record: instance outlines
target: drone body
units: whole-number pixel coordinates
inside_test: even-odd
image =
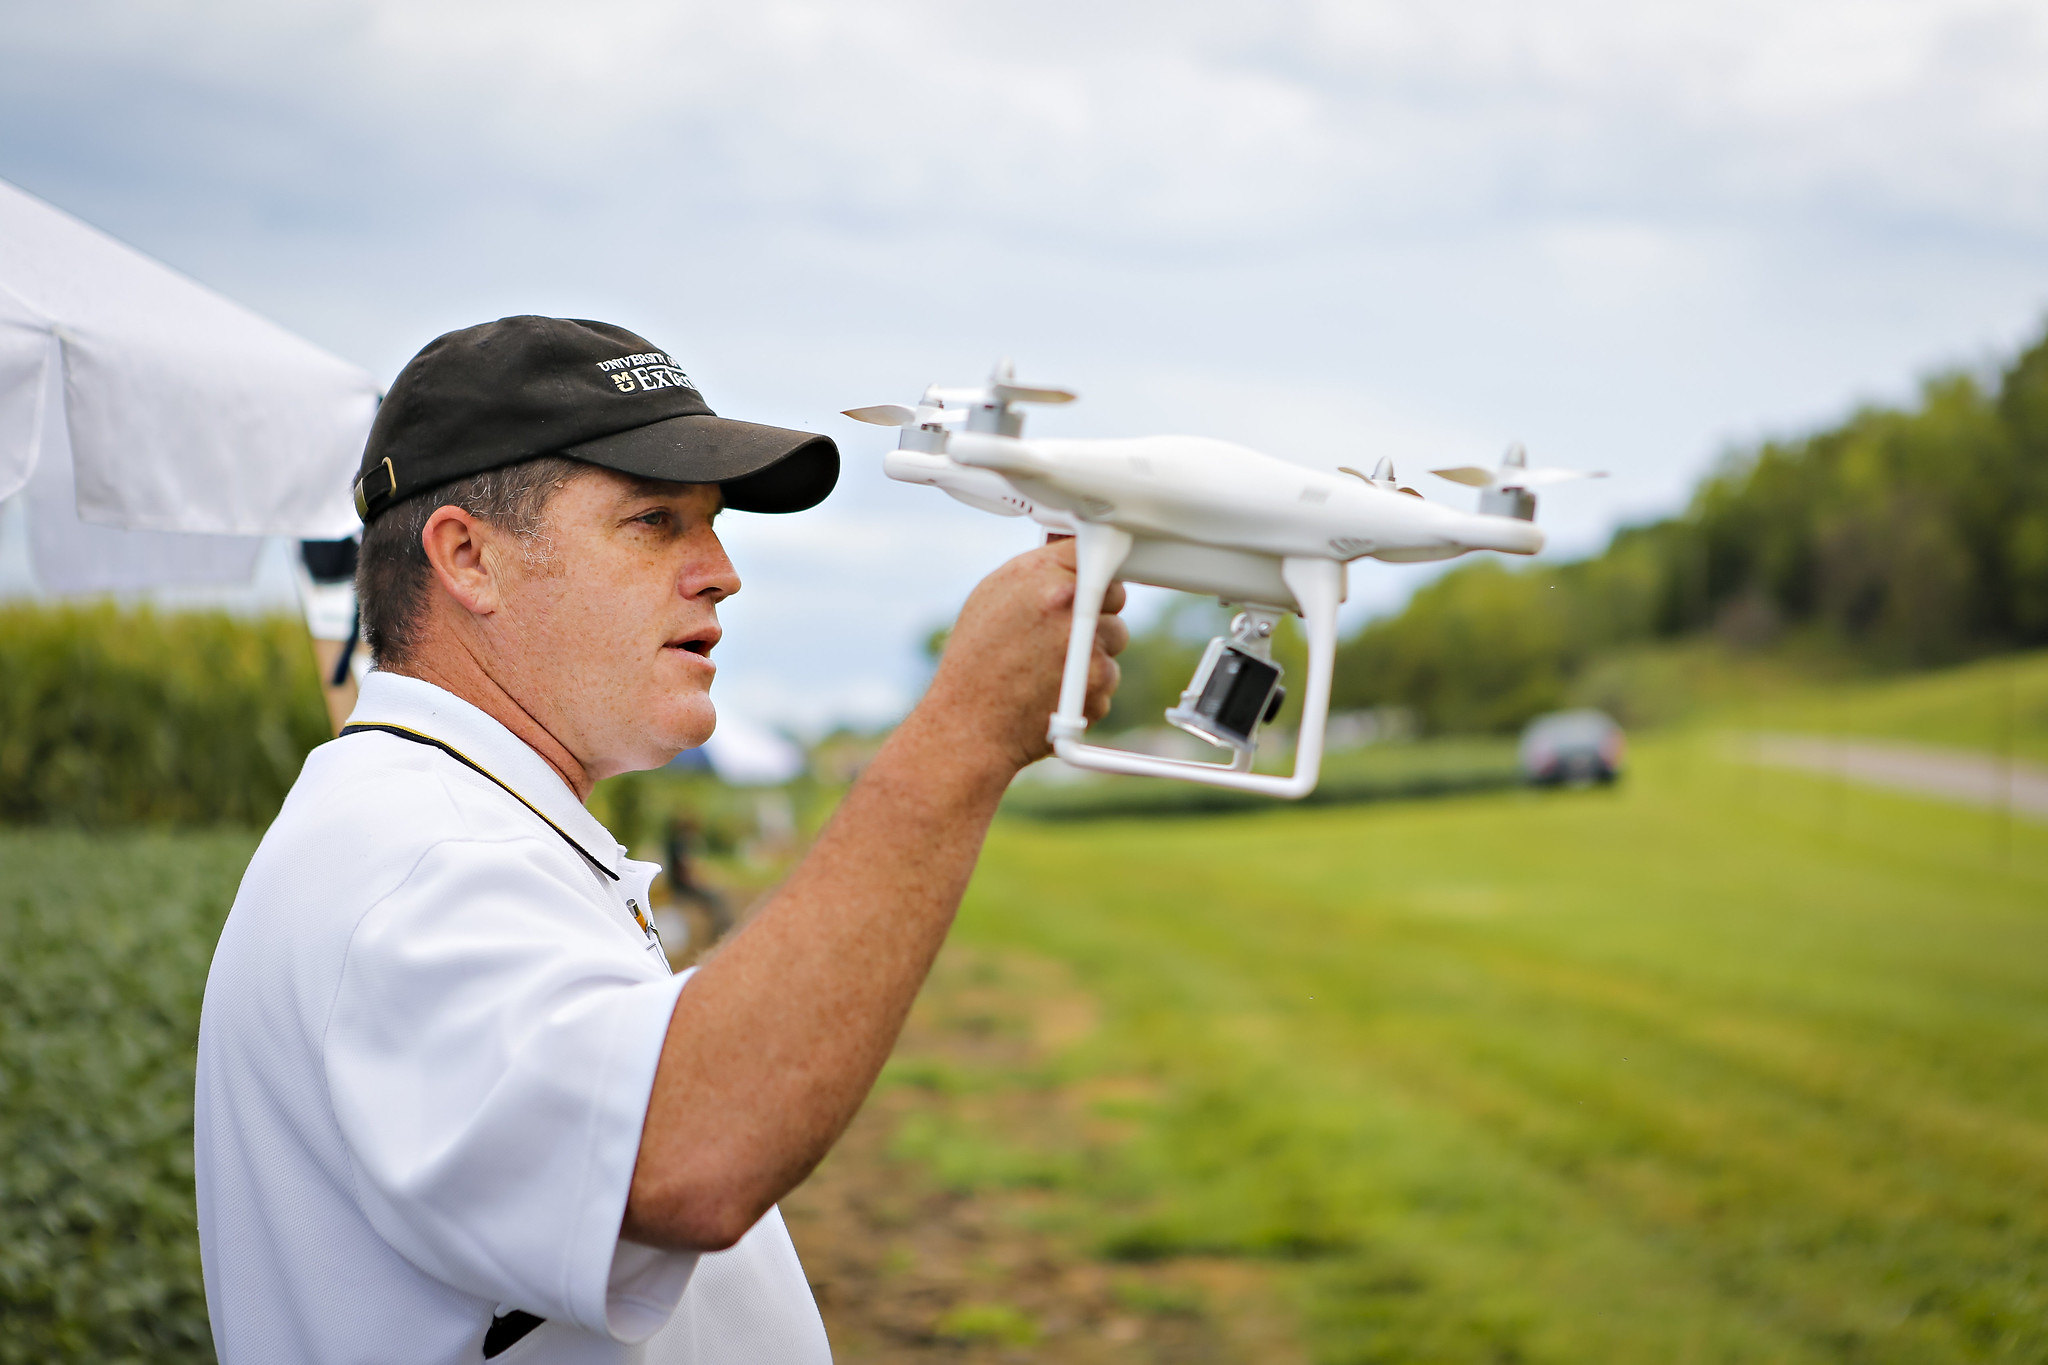
[[[1024,440],[1015,402],[1071,402],[1068,391],[1018,386],[1003,364],[985,388],[928,390],[917,409],[891,405],[850,410],[855,419],[903,428],[901,446],[885,458],[885,472],[899,480],[933,485],[981,511],[1028,517],[1077,541],[1077,595],[1060,704],[1049,725],[1056,754],[1079,767],[1170,777],[1291,797],[1306,795],[1317,781],[1347,563],[1365,556],[1398,563],[1442,559],[1480,548],[1529,555],[1543,548],[1529,486],[1574,476],[1565,471],[1529,469],[1517,446],[1497,472],[1466,466],[1440,474],[1482,487],[1482,513],[1466,513],[1431,503],[1398,484],[1385,460],[1371,478],[1348,469],[1326,474],[1228,442],[1186,435],[1104,440]],[[1232,754],[1225,764],[1170,760],[1082,743],[1086,674],[1102,597],[1113,579],[1203,594],[1244,607],[1229,636],[1213,642],[1189,689],[1167,719]],[[1301,615],[1310,650],[1294,773],[1285,777],[1250,772],[1258,725],[1278,711],[1280,690],[1268,643],[1280,614]]]

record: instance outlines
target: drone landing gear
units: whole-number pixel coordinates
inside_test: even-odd
[[[1296,799],[1312,791],[1318,778],[1334,663],[1337,612],[1344,595],[1345,565],[1327,558],[1286,558],[1280,562],[1280,577],[1303,616],[1308,646],[1308,665],[1294,771],[1287,776],[1250,773],[1256,727],[1277,709],[1279,671],[1266,643],[1284,606],[1250,606],[1233,624],[1233,636],[1213,642],[1180,705],[1167,713],[1173,723],[1233,752],[1229,763],[1174,760],[1082,743],[1088,723],[1083,712],[1089,667],[1103,596],[1132,550],[1133,537],[1117,527],[1083,522],[1076,529],[1077,584],[1072,627],[1058,708],[1048,728],[1057,756],[1074,766],[1105,772],[1170,777]]]

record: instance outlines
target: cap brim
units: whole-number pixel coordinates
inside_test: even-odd
[[[673,482],[720,484],[727,508],[752,512],[783,513],[805,510],[821,502],[836,484],[840,461],[834,441],[820,434],[733,420],[706,414],[677,416],[565,448],[563,455],[624,473]]]

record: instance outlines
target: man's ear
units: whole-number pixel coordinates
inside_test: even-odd
[[[500,587],[492,558],[485,553],[485,542],[491,531],[483,521],[457,506],[443,505],[431,515],[422,532],[423,549],[439,583],[449,596],[474,615],[490,615],[500,607]]]

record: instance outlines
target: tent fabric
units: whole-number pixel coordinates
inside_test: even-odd
[[[41,452],[22,492],[30,559],[38,588],[59,595],[111,593],[158,587],[228,586],[251,582],[264,541],[255,537],[124,530],[83,522],[76,513],[72,457],[64,424],[47,426]],[[58,372],[53,365],[44,374],[46,409],[62,402]]]
[[[666,767],[677,772],[709,771],[723,781],[736,786],[777,786],[792,780],[805,770],[809,762],[802,748],[776,731],[722,709],[714,734],[700,748],[681,751]]]
[[[11,297],[0,284],[0,500],[23,488],[37,465],[43,438],[43,411],[47,389],[48,357],[56,342],[51,334],[11,319]]]
[[[70,452],[76,515],[84,522],[133,530],[333,540],[356,530],[349,485],[380,396],[371,376],[18,189],[0,180],[0,498],[25,488],[41,462]]]

